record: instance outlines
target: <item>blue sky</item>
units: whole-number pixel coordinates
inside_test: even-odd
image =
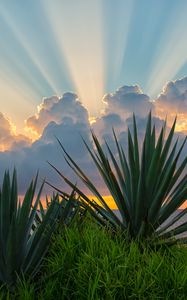
[[[120,142],[126,143],[126,133],[127,127],[131,122],[132,112],[136,112],[141,138],[147,114],[152,108],[156,123],[159,127],[166,114],[168,115],[168,126],[170,127],[176,114],[178,115],[177,129],[182,139],[187,132],[187,43],[186,36],[187,20],[186,16],[187,6],[187,0],[34,0],[30,1],[22,0],[17,1],[1,0],[0,5],[0,165],[2,170],[16,166],[21,179],[22,188],[36,172],[36,168],[41,170],[41,175],[54,179],[51,171],[47,165],[46,160],[59,164],[60,156],[54,135],[58,136],[64,143],[72,155],[80,161],[100,185],[97,174],[93,172],[89,160],[81,142],[80,134],[91,142],[90,125],[100,138],[105,137],[112,143],[110,134],[112,125],[118,130]],[[62,161],[62,166],[68,174],[67,166]]]
[[[104,94],[115,90],[125,84],[137,84],[152,97],[157,97],[166,81],[182,77],[187,74],[187,43],[185,39],[187,24],[186,12],[187,4],[185,0],[116,0],[78,0],[59,1],[39,0],[28,1],[22,0],[16,1],[2,0],[0,4],[0,33],[1,37],[0,58],[0,83],[3,87],[0,93],[3,113],[11,117],[21,131],[23,124],[23,120],[36,111],[36,106],[41,102],[41,98],[69,91],[77,92],[84,104],[88,109],[91,116],[98,115],[102,106],[101,99]]]

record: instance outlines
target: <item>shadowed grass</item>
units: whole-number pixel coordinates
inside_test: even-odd
[[[100,227],[92,221],[88,219],[85,224],[78,225],[76,221],[72,227],[64,232],[60,230],[53,238],[53,242],[47,258],[43,267],[42,274],[44,281],[42,286],[38,287],[34,294],[34,288],[36,289],[36,283],[20,282],[17,292],[17,299],[33,299],[33,294],[35,299],[82,299],[80,300],[118,299],[186,299],[187,291],[187,251],[185,247],[174,246],[170,248],[165,247],[155,251],[147,247],[139,248],[137,244],[132,242],[130,245],[126,242],[118,235],[114,236],[106,229]],[[5,299],[15,299],[6,297]]]

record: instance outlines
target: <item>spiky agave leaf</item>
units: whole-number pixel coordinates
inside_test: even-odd
[[[141,152],[138,140],[138,135],[135,115],[133,115],[133,134],[128,128],[128,148],[127,155],[118,141],[113,129],[114,140],[117,148],[118,160],[114,157],[111,149],[107,143],[106,144],[110,160],[105,153],[95,134],[92,131],[92,136],[96,150],[92,150],[84,140],[84,143],[118,208],[121,218],[118,218],[109,207],[95,186],[83,171],[66,151],[61,142],[57,139],[64,153],[65,158],[69,165],[77,175],[97,198],[100,203],[100,206],[89,200],[85,193],[77,187],[53,165],[52,166],[67,184],[71,186],[81,197],[85,204],[89,206],[89,210],[92,209],[92,213],[101,224],[106,224],[105,219],[113,227],[120,228],[124,231],[128,231],[130,238],[146,239],[155,236],[165,238],[165,242],[171,243],[171,238],[176,235],[187,231],[187,221],[181,226],[176,226],[174,229],[169,226],[160,227],[184,202],[187,198],[187,175],[182,175],[187,163],[187,156],[178,167],[178,164],[180,156],[186,142],[186,137],[179,148],[177,139],[174,143],[174,136],[176,121],[175,119],[167,137],[165,138],[166,127],[167,125],[165,120],[157,139],[155,125],[152,125],[152,116],[150,111],[147,121],[146,129],[143,141]],[[176,223],[187,211],[185,210],[171,221],[169,225],[176,225]]]
[[[17,276],[21,276],[23,274],[29,276],[34,276],[39,269],[41,262],[48,247],[50,237],[54,229],[57,213],[55,209],[51,206],[41,223],[34,227],[33,231],[33,227],[40,198],[43,187],[43,182],[35,201],[34,198],[38,175],[36,177],[31,183],[22,202],[18,200],[16,171],[14,169],[12,180],[10,180],[9,172],[5,172],[3,183],[0,195],[0,282],[6,284],[11,287],[16,283]]]
[[[53,202],[54,200],[54,198],[59,206],[58,220],[60,224],[65,225],[70,225],[73,221],[76,216],[77,215],[81,216],[85,215],[86,211],[85,207],[79,200],[80,197],[76,195],[75,190],[73,187],[71,194],[65,193],[67,192],[60,191],[60,194],[57,193],[57,194],[53,196],[50,203],[48,201],[48,205]],[[46,185],[47,183],[50,187],[55,188],[53,185],[46,181]]]

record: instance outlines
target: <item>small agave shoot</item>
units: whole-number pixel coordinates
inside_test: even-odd
[[[50,207],[51,203],[55,202],[58,210],[58,215],[57,217],[59,224],[67,226],[71,225],[71,224],[78,213],[81,217],[82,216],[86,213],[86,211],[78,199],[77,200],[74,189],[70,195],[64,192],[59,194],[54,194],[50,201],[46,196],[45,204],[40,201],[39,202],[39,206],[40,208],[36,215],[36,222],[40,224],[45,217],[46,211]],[[49,186],[54,187],[50,183],[46,181],[46,182]]]
[[[139,146],[136,119],[133,114],[133,133],[128,128],[128,149],[126,153],[118,141],[113,129],[113,134],[115,143],[117,150],[117,159],[109,146],[105,141],[108,152],[108,157],[105,153],[95,134],[92,131],[92,136],[94,144],[96,150],[92,150],[87,143],[83,140],[86,147],[105,183],[118,208],[121,218],[118,218],[108,205],[94,185],[84,172],[76,163],[66,151],[60,141],[58,141],[64,152],[67,163],[90,190],[95,195],[99,201],[100,205],[93,201],[90,201],[86,194],[77,187],[54,166],[51,165],[58,173],[68,185],[72,187],[80,195],[83,202],[101,225],[111,225],[112,229],[118,231],[120,230],[128,236],[130,240],[151,240],[158,239],[169,245],[177,240],[172,237],[187,231],[187,222],[177,226],[176,222],[186,214],[187,208],[183,210],[173,218],[168,219],[184,202],[187,198],[187,174],[182,174],[187,164],[187,156],[183,161],[179,163],[179,159],[187,138],[185,138],[181,146],[178,145],[178,140],[174,141],[174,135],[176,118],[166,138],[165,133],[167,124],[165,120],[157,139],[155,125],[152,125],[151,111],[147,120],[146,130],[141,151]],[[187,240],[180,238],[181,243]]]
[[[23,201],[18,200],[16,172],[14,169],[12,180],[10,179],[9,172],[5,172],[2,187],[0,193],[0,283],[6,285],[12,289],[14,288],[18,277],[25,276],[34,277],[37,273],[41,265],[41,263],[48,248],[49,242],[51,235],[54,230],[58,213],[54,201],[50,206],[41,223],[37,227],[35,220],[37,209],[39,203],[43,185],[41,187],[36,200],[34,200],[34,196],[37,182],[37,175],[36,179],[32,181],[24,197]]]

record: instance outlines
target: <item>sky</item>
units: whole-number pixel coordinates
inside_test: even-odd
[[[158,126],[168,113],[168,126],[170,126],[175,115],[178,115],[177,130],[182,138],[187,132],[187,46],[186,34],[187,22],[186,14],[187,0],[52,0],[13,1],[9,0],[0,0],[0,165],[2,170],[17,166],[21,180],[21,190],[38,168],[41,170],[41,177],[46,176],[54,181],[54,177],[46,161],[62,162],[62,167],[68,172],[57,144],[54,135],[62,139],[64,143],[72,154],[97,181],[97,174],[90,171],[92,167],[87,154],[81,143],[80,134],[91,142],[90,127],[92,127],[101,138],[106,136],[110,139],[111,126],[115,126],[119,133],[119,137],[125,144],[127,127],[131,122],[132,112],[135,112],[139,120],[140,132],[144,127],[147,113],[151,108],[154,113]]]

